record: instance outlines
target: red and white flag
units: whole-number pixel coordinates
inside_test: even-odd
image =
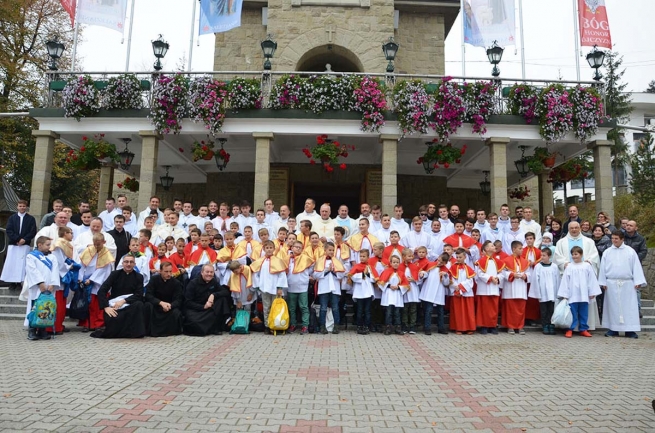
[[[580,46],[595,46],[612,49],[611,37],[605,2],[605,0],[578,0],[578,14],[580,34]]]
[[[60,0],[60,2],[65,11],[69,14],[71,20],[71,24],[73,28],[75,24],[75,17],[77,2],[77,0]]]

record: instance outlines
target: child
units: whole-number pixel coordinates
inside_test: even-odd
[[[533,272],[535,267],[541,259],[541,253],[540,249],[534,246],[536,238],[534,232],[528,232],[524,234],[526,246],[524,246],[521,257],[527,260],[529,264],[531,272]],[[538,299],[528,297],[526,304],[526,311],[525,318],[530,324],[540,319],[540,303]],[[528,291],[530,288],[530,284],[528,284]]]
[[[297,222],[295,217],[292,217],[290,216],[287,221],[288,233],[291,234],[296,234],[296,230]]]
[[[260,242],[264,244],[265,240],[260,238],[259,234],[262,229],[269,229],[270,227],[265,221],[265,213],[264,209],[258,209],[255,214],[256,222],[252,226],[253,234],[253,238]]]
[[[148,267],[151,275],[155,275],[159,273],[161,268],[161,263],[165,261],[169,261],[166,255],[166,247],[165,243],[160,243],[157,249],[157,256],[150,259]]]
[[[503,262],[494,256],[495,248],[491,241],[485,241],[482,247],[483,256],[476,262],[477,296],[476,324],[480,329],[480,333],[484,335],[490,332],[495,335],[499,334],[497,327],[501,283],[503,282],[503,270],[505,266]]]
[[[383,334],[389,335],[393,332],[395,327],[395,333],[399,335],[403,334],[401,327],[401,310],[404,306],[403,299],[404,292],[409,288],[409,284],[403,273],[399,271],[400,262],[400,258],[393,256],[390,260],[390,268],[388,268],[379,276],[378,285],[382,291],[381,305],[386,307],[385,322],[386,328]]]
[[[397,256],[402,258],[402,253],[406,248],[399,244],[400,240],[399,234],[396,230],[392,230],[389,235],[389,240],[390,244],[384,248],[382,255],[382,261],[385,266],[389,266],[389,260],[391,256]]]
[[[227,269],[228,263],[233,260],[236,260],[246,265],[246,254],[244,249],[236,245],[235,244],[235,236],[233,232],[226,232],[224,238],[226,246],[217,253],[216,260],[216,267],[218,274],[224,274]]]
[[[297,310],[300,309],[302,321],[300,335],[308,334],[310,313],[308,301],[308,290],[309,280],[314,270],[314,262],[312,258],[303,252],[302,242],[295,241],[293,245],[292,249],[288,256],[288,268],[287,272],[288,292],[288,303],[290,318],[290,323],[289,332],[292,333],[297,329]]]
[[[268,319],[272,303],[275,298],[283,296],[283,290],[288,287],[286,275],[286,264],[280,259],[274,256],[275,247],[272,241],[267,241],[264,245],[265,256],[253,262],[250,266],[251,270],[255,273],[254,281],[254,285],[260,293],[262,299],[264,318],[264,322],[268,333],[272,334],[272,332],[268,327]]]
[[[258,259],[264,256],[265,254],[263,250],[263,243],[269,240],[268,229],[262,227],[257,234],[260,240],[260,244],[255,246],[250,256],[252,260]],[[277,244],[275,254],[277,255],[278,251]],[[274,244],[275,246],[275,241]]]
[[[258,248],[262,244],[253,238],[253,230],[251,226],[245,226],[243,230],[244,234],[243,235],[243,240],[242,240],[236,244],[245,250],[248,257],[252,255],[254,249]]]
[[[134,270],[142,275],[144,280],[144,287],[147,285],[150,279],[150,272],[148,258],[147,260],[146,256],[139,251],[139,246],[138,239],[132,238],[129,245],[129,252],[125,255],[130,255],[134,257],[135,261],[135,265]],[[115,268],[118,270],[123,269],[122,256],[119,263],[119,265]]]
[[[369,334],[371,325],[371,308],[374,297],[374,286],[377,281],[379,276],[375,268],[369,265],[369,254],[368,250],[361,250],[359,255],[360,263],[354,266],[350,271],[348,275],[352,288],[352,295],[357,311],[357,333],[361,335],[365,335]]]
[[[242,240],[242,236],[243,236],[239,231],[239,226],[238,222],[234,221],[230,223],[230,230],[234,235],[235,239],[235,243],[237,243],[237,244]]]
[[[589,301],[601,293],[601,290],[594,271],[592,265],[587,262],[583,261],[583,252],[582,248],[578,246],[574,246],[571,250],[572,263],[567,266],[562,277],[557,295],[562,298],[569,301],[570,306],[573,319],[570,329],[565,333],[565,338],[571,338],[574,329],[578,328],[581,336],[588,337],[593,337],[588,331],[589,327],[587,322],[588,316]]]
[[[184,253],[186,257],[190,257],[193,252],[198,248],[200,239],[201,231],[196,228],[190,230],[190,241],[186,245],[184,249]]]
[[[373,326],[378,333],[379,327],[385,320],[385,315],[381,304],[382,292],[380,286],[376,284],[374,287],[374,293],[375,297],[372,303],[372,318]],[[373,256],[369,258],[368,264],[375,268],[378,275],[381,275],[387,267],[382,260],[382,256],[385,248],[384,244],[380,242],[376,242],[373,246]]]
[[[514,335],[517,328],[520,335],[525,335],[524,327],[525,319],[525,309],[527,297],[527,285],[530,271],[529,262],[521,257],[523,246],[522,241],[512,241],[511,246],[513,255],[504,260],[504,284],[502,293],[503,307],[501,324],[508,329],[508,334]]]
[[[212,249],[216,251],[220,251],[223,247],[223,240],[224,242],[223,236],[219,233],[213,235]]]
[[[412,263],[414,256],[411,250],[405,249],[402,253],[402,262],[398,269],[400,273],[404,275],[409,284],[407,291],[403,294],[402,323],[402,327],[403,333],[408,333],[412,335],[416,334],[416,328],[418,304],[420,303],[420,298],[419,283],[421,280],[418,267]]]
[[[336,226],[333,231],[333,236],[335,247],[335,257],[339,258],[343,264],[346,273],[349,273],[352,267],[355,263],[351,260],[351,249],[343,239],[346,232],[344,227]],[[352,297],[353,289],[349,278],[343,278],[341,284],[342,295],[340,296],[339,311],[340,312],[339,316],[342,322],[341,324],[345,323],[346,317],[346,304],[352,304]]]
[[[424,331],[425,335],[431,335],[431,322],[433,307],[436,303],[438,334],[447,334],[444,323],[444,310],[446,290],[446,285],[449,281],[448,269],[446,266],[449,260],[449,256],[444,253],[434,262],[429,262],[427,266],[419,273],[420,277],[425,278],[420,293],[420,299],[422,302],[424,313]]]
[[[230,289],[233,301],[237,310],[242,309],[249,312],[251,311],[251,304],[257,299],[256,295],[256,291],[253,287],[252,276],[252,272],[250,268],[237,261],[229,261],[227,269],[221,281],[223,285],[227,285]]]
[[[555,251],[555,247],[553,243],[553,236],[552,234],[547,232],[542,235],[542,239],[541,248],[549,248],[551,252],[551,258],[553,254],[554,255]]]
[[[61,281],[60,289],[55,292],[56,303],[57,307],[54,331],[56,336],[63,334],[65,327],[63,323],[66,316],[66,302],[71,285],[76,284],[79,264],[75,262],[80,260],[72,243],[73,237],[73,230],[69,227],[65,226],[58,228],[58,239],[52,243],[51,248],[52,254],[57,260],[59,276]]]
[[[210,242],[210,235],[204,232],[200,237],[198,248],[192,253],[188,259],[187,264],[188,265],[190,278],[192,279],[199,275],[202,265],[215,263],[217,258],[217,253],[209,246]]]
[[[273,241],[277,250],[284,250],[285,248],[283,247],[285,244],[288,233],[288,231],[285,227],[281,227],[278,231],[277,234],[277,238]]]
[[[334,322],[333,334],[339,334],[338,326],[340,320],[339,313],[339,298],[341,294],[341,280],[345,274],[345,269],[342,263],[338,258],[334,257],[335,247],[332,242],[325,243],[325,255],[321,256],[316,262],[314,266],[314,271],[312,275],[317,283],[317,290],[320,306],[319,320],[320,330],[321,334],[327,334],[326,319],[328,302],[332,311]]]
[[[554,311],[554,302],[556,298],[556,293],[560,284],[560,277],[558,268],[551,263],[552,252],[547,246],[541,249],[541,261],[535,267],[533,273],[534,276],[528,294],[529,298],[534,298],[539,300],[543,334],[548,335],[556,335],[555,326],[551,324],[551,318]]]
[[[498,223],[499,219],[497,213],[490,213],[488,216],[488,227],[484,228],[481,233],[481,242],[483,243],[487,241],[495,242],[496,240],[500,240],[502,245],[503,230],[498,227]]]
[[[473,262],[474,263],[481,257],[482,253],[482,245],[480,242],[481,238],[481,234],[479,229],[475,228],[471,232],[471,238],[474,240],[475,244],[474,243],[475,248],[471,247],[471,254]]]
[[[466,263],[468,254],[464,248],[459,248],[455,251],[456,263],[451,266],[449,270],[450,278],[450,295],[453,296],[451,305],[450,324],[450,329],[455,330],[457,335],[461,335],[464,331],[467,335],[473,334],[476,328],[474,302],[473,286],[475,273]]]
[[[185,243],[183,239],[178,239],[176,243],[176,253],[168,258],[173,265],[173,276],[176,278],[185,286],[185,283],[188,278],[188,275],[186,267],[187,260],[185,256],[184,249]]]
[[[423,246],[421,246],[415,249],[415,255],[417,259],[415,263],[419,269],[420,270],[425,270],[427,266],[431,263],[427,257],[428,253],[427,247]]]
[[[310,248],[305,251],[315,262],[320,257],[324,255],[324,249],[321,243],[318,233],[312,231],[310,234]]]
[[[138,236],[139,243],[139,251],[146,256],[147,259],[149,260],[157,255],[157,248],[150,241],[152,233],[149,229],[142,229],[138,231],[139,237]]]
[[[173,236],[169,236],[165,239],[166,251],[166,256],[167,258],[171,256],[176,253],[175,242],[175,240]]]
[[[504,262],[509,256],[510,258],[510,256],[502,250],[503,246],[502,241],[498,240],[497,240],[493,242],[494,248],[495,250],[494,257]]]

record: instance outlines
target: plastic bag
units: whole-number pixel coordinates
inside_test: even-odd
[[[318,319],[320,316],[320,304],[314,303],[316,304],[312,304],[310,314],[310,327],[312,322],[312,311],[316,322],[316,327],[315,332],[320,332],[319,320]],[[328,332],[332,332],[334,328],[334,321],[333,314],[331,308],[328,308],[326,315],[326,321],[325,325]]]
[[[285,301],[282,297],[278,297],[273,300],[269,314],[268,321],[269,329],[273,331],[286,331],[289,326],[289,313],[287,305]]]
[[[555,309],[551,318],[551,323],[557,327],[562,328],[569,329],[572,323],[573,319],[571,310],[567,299],[562,299],[558,304]]]

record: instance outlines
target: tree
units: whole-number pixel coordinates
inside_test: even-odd
[[[653,136],[648,133],[641,139],[634,155],[632,155],[631,162],[632,174],[630,178],[630,185],[634,195],[640,205],[647,206],[655,204],[655,188],[652,187],[655,185],[655,146]]]
[[[45,45],[48,39],[55,36],[68,48],[63,59],[58,62],[61,67],[71,60],[65,56],[71,50],[73,33],[70,24],[70,19],[57,0],[1,0],[0,5],[0,96],[0,112],[25,111],[32,107],[45,106],[46,90],[46,75],[49,59]],[[28,117],[0,118],[0,164],[7,180],[21,198],[29,198],[31,189],[35,143],[30,131],[38,128],[37,122]],[[69,203],[74,203],[87,194],[91,194],[91,187],[97,186],[98,172],[78,173],[65,165],[65,145],[57,144],[53,160],[53,174],[50,194]],[[84,199],[95,200],[95,196]]]
[[[604,65],[606,86],[605,91],[605,106],[607,115],[619,124],[624,124],[628,122],[630,114],[632,110],[630,94],[624,91],[628,84],[621,81],[626,69],[621,69],[623,58],[617,52],[611,51],[606,54],[606,60]],[[608,140],[613,142],[611,149],[613,174],[614,176],[614,185],[618,186],[618,177],[619,169],[630,164],[630,158],[629,147],[623,138],[622,128],[614,128],[608,134]]]
[[[647,89],[646,90],[647,93],[655,93],[655,80],[652,80],[649,84]]]

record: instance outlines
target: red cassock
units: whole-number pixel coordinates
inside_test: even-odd
[[[476,306],[476,325],[479,327],[495,328],[498,323],[499,302],[500,296],[492,295],[485,295],[483,296],[476,296],[477,305]],[[476,264],[484,271],[486,271],[489,261],[492,260],[495,264],[497,272],[500,273],[505,266],[503,262],[495,257],[483,256]]]
[[[456,295],[452,296],[451,305],[449,327],[451,331],[464,332],[475,331],[476,327],[474,303],[474,296],[462,296]],[[451,284],[457,284],[462,270],[464,271],[466,279],[472,280],[475,275],[474,271],[468,266],[464,264],[463,265],[453,264],[449,270],[451,280]],[[462,284],[458,284],[456,290],[463,292],[472,291],[472,287],[467,290]]]
[[[517,299],[503,299],[502,307],[503,306],[501,321],[501,326],[510,329],[523,329],[525,324],[525,317],[526,299],[515,298]],[[514,256],[510,256],[504,260],[505,266],[512,272],[520,272],[524,273],[528,271],[529,265],[528,261],[522,258],[515,258]],[[508,279],[510,283],[514,281],[513,275],[510,275]]]

